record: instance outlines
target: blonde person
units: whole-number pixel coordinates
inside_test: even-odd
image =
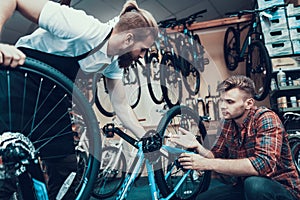
[[[44,62],[56,68],[74,81],[79,70],[86,72],[84,73],[102,72],[107,81],[107,87],[114,110],[124,126],[137,136],[137,138],[141,138],[145,133],[144,128],[140,125],[126,99],[122,81],[122,68],[128,67],[132,61],[144,56],[146,50],[152,45],[158,34],[158,28],[155,20],[151,14],[147,11],[138,7],[136,1],[127,1],[119,15],[105,24],[92,16],[87,15],[84,11],[77,10],[51,1],[43,0],[34,1],[32,0],[0,0],[0,32],[5,22],[11,17],[15,10],[19,11],[24,16],[39,25],[39,28],[31,34],[20,38],[15,45],[11,45],[0,43],[0,64],[11,67],[15,67],[24,63],[26,56],[31,57]],[[74,152],[74,148],[71,143],[72,138],[66,136],[65,140],[54,140],[44,148],[42,150],[41,154],[54,158],[45,160],[48,168],[49,178],[49,195],[50,199],[54,199],[62,184],[70,172],[76,170],[76,160]],[[8,199],[13,192],[5,187],[9,184],[5,184],[0,191],[0,199]],[[72,189],[64,199],[74,199]],[[63,59],[66,57],[70,59]]]
[[[196,141],[196,139],[187,130],[182,130],[183,136],[173,136],[170,140],[183,146],[196,149],[199,154],[182,154],[178,160],[185,169],[210,170],[217,173],[217,178],[212,181],[209,190],[197,195],[197,199],[228,200],[293,200],[300,199],[300,182],[298,173],[293,163],[290,148],[288,142],[288,136],[278,116],[272,111],[265,107],[256,108],[254,98],[255,87],[252,80],[242,75],[236,75],[224,80],[218,87],[221,102],[220,107],[224,119],[219,129],[219,137],[211,150],[206,149]]]

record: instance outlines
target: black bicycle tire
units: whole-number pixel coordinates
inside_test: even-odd
[[[105,193],[97,193],[95,190],[96,184],[100,181],[101,177],[100,178],[98,173],[97,180],[95,181],[95,185],[93,190],[92,191],[92,196],[98,199],[101,199],[110,197],[114,195],[119,189],[124,181],[126,174],[127,167],[126,160],[125,156],[124,156],[123,152],[120,152],[120,157],[118,163],[118,166],[120,166],[120,165],[119,161],[123,163],[122,167],[123,165],[124,169],[122,169],[122,174],[120,180],[116,186],[117,187],[110,188],[106,188]],[[108,147],[104,147],[102,150],[102,154],[103,153],[106,151],[114,151],[116,152],[121,151],[118,148],[109,146]],[[99,169],[99,173],[101,173],[101,169]],[[113,190],[110,190],[111,189]]]
[[[194,96],[198,94],[200,89],[200,74],[198,70],[197,70],[194,66],[192,70],[190,70],[189,75],[185,77],[184,75],[183,78],[183,82],[189,94]],[[196,81],[195,82],[194,88],[188,81],[188,77],[190,76],[194,76]]]
[[[204,72],[204,68],[205,64],[204,59],[204,52],[205,54],[204,48],[201,42],[200,38],[198,34],[194,34],[193,36],[194,42],[194,47],[195,45],[194,49],[198,52],[199,59],[197,63],[196,61],[196,69],[199,69],[199,72]],[[200,48],[199,50],[197,47],[197,46]]]
[[[176,65],[176,64],[173,56],[167,53],[165,54],[164,54],[161,62],[160,75],[160,77],[161,87],[164,99],[169,108],[171,108],[177,105],[180,105],[182,98],[182,83],[181,78],[179,72],[175,69]],[[176,85],[177,83],[178,91],[178,95],[174,103],[171,99],[169,96],[168,92],[169,90],[167,86],[167,80],[165,79],[169,78],[169,73],[168,75],[166,71],[171,67],[174,69],[174,74],[176,79],[177,78],[178,79]],[[172,62],[173,66],[168,66],[167,67],[167,62],[168,60]]]
[[[292,158],[298,173],[299,175],[300,173],[300,154],[299,156],[300,152],[300,138],[298,138],[297,141],[296,141],[290,146],[291,150]]]
[[[95,99],[95,104],[97,108],[100,112],[101,113],[105,116],[108,117],[113,117],[115,114],[116,113],[112,110],[110,111],[104,108],[101,103],[101,97],[98,96],[98,86],[96,86],[94,95],[95,95],[94,101]],[[106,84],[105,81],[105,77],[103,76],[101,81],[103,81],[103,86],[105,91]]]
[[[235,28],[233,27],[228,27],[225,33],[223,47],[224,54],[224,58],[227,69],[231,70],[229,71],[234,71],[238,66],[239,62],[239,58],[238,58],[240,51],[239,37],[237,32]],[[236,52],[236,55],[233,55],[234,62],[230,62],[228,57],[230,56],[230,52],[228,50],[229,47],[227,42],[229,38],[228,38],[231,32],[233,34],[233,38],[232,38],[235,42],[233,50]]]
[[[185,45],[184,43],[186,42],[182,35],[181,35],[177,38],[180,42],[177,43],[177,49],[179,49],[179,54],[178,58],[180,63],[180,68],[183,81],[186,89],[190,95],[197,95],[200,89],[200,75],[198,63],[194,60],[194,58],[191,59],[193,56],[194,51],[196,51],[196,41],[194,41],[194,46],[191,46],[189,43]],[[189,83],[188,79],[190,78],[188,77],[193,77],[195,83],[193,85]],[[203,64],[204,67],[204,61],[202,58]],[[200,40],[198,36],[199,41],[200,43]]]
[[[94,94],[95,98],[94,97],[95,104],[97,108],[104,116],[108,117],[112,117],[116,115],[117,114],[113,111],[115,110],[109,110],[105,108],[102,105],[101,101],[101,97],[98,96],[98,90],[96,85]],[[132,68],[133,72],[134,72],[135,76],[137,79],[139,87],[138,88],[138,96],[134,102],[134,103],[130,105],[133,110],[138,104],[140,100],[141,96],[141,84],[137,68]],[[103,75],[102,82],[103,80],[104,90],[106,90],[106,85],[105,78]]]
[[[164,100],[163,95],[162,93],[160,97],[157,97],[157,96],[154,91],[152,86],[151,75],[151,70],[150,63],[154,57],[157,57],[158,60],[158,55],[156,54],[150,54],[149,58],[146,59],[146,64],[147,70],[146,68],[147,74],[146,73],[147,79],[147,87],[151,98],[155,104],[159,104],[163,103]]]
[[[157,133],[162,137],[163,137],[168,126],[170,121],[177,115],[186,114],[190,117],[197,121],[198,121],[198,127],[200,131],[203,141],[207,134],[205,127],[199,115],[190,108],[186,106],[177,105],[179,106],[175,106],[169,110],[167,112],[162,119],[161,119],[157,128]],[[165,179],[165,176],[160,162],[157,162],[154,167],[156,170],[154,171],[155,175],[155,179],[158,187],[163,197],[166,197],[173,191],[171,186],[169,186]],[[187,199],[195,199],[195,197],[198,193],[206,191],[208,189],[210,181],[210,171],[205,171],[204,177],[197,190],[193,191],[195,192]],[[175,196],[171,199],[183,199],[183,198],[176,196]]]
[[[100,131],[99,132],[98,122],[94,112],[92,109],[90,104],[86,98],[82,93],[75,85],[72,81],[63,74],[54,68],[42,62],[32,58],[27,57],[25,61],[24,65],[13,68],[0,66],[0,70],[5,70],[21,72],[33,73],[43,77],[49,79],[54,82],[62,88],[69,94],[72,94],[73,99],[75,99],[78,107],[82,110],[84,110],[84,116],[88,119],[87,130],[90,130],[92,134],[98,135]],[[100,163],[93,155],[99,156],[100,155],[101,148],[98,144],[101,144],[101,137],[95,137],[91,146],[93,147],[92,152],[89,157],[88,165],[84,174],[83,180],[80,184],[80,189],[76,198],[77,199],[90,199],[90,192],[93,186],[98,167]],[[98,145],[92,145],[96,144]]]
[[[272,74],[272,67],[271,60],[269,56],[268,52],[265,46],[262,41],[258,40],[256,40],[251,43],[248,48],[248,54],[246,64],[246,76],[250,78],[251,78],[253,58],[252,53],[256,46],[259,50],[259,57],[264,61],[265,65],[262,65],[266,68],[264,68],[265,72],[265,76],[263,79],[263,92],[260,94],[256,93],[254,97],[255,100],[260,101],[264,100],[268,95],[269,94],[269,90]],[[258,80],[254,78],[255,79],[252,79],[254,82]],[[258,63],[261,64],[261,61]],[[256,88],[258,87],[256,84]]]
[[[140,100],[141,96],[141,84],[139,76],[138,68],[137,67],[137,63],[135,63],[135,66],[131,67],[130,67],[129,71],[131,68],[133,72],[134,72],[136,80],[138,84],[138,93],[137,97],[133,103],[130,103],[130,105],[132,109],[136,108]]]

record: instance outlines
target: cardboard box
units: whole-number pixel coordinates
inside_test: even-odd
[[[263,32],[264,36],[265,43],[273,43],[282,42],[290,40],[289,30],[286,28],[287,29],[278,30],[274,30],[269,32],[267,31],[268,32]]]
[[[273,72],[278,72],[281,67],[283,71],[300,70],[300,56],[290,56],[290,57],[272,58],[271,60],[272,64]]]

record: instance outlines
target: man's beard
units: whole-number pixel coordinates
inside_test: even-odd
[[[130,52],[123,54],[122,55],[118,57],[118,63],[120,68],[128,68],[132,63],[135,59],[133,57],[132,53]]]

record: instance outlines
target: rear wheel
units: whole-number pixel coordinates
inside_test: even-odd
[[[239,51],[240,46],[239,42],[240,42],[238,34],[235,28],[233,27],[228,27],[228,28],[225,33],[223,48],[224,53],[224,57],[227,69],[231,70],[232,71],[236,69],[239,63],[239,55],[240,49]]]
[[[92,190],[101,157],[101,141],[99,128],[97,119],[90,104],[80,90],[75,86],[73,82],[60,72],[53,68],[41,62],[27,57],[24,65],[13,68],[0,66],[0,77],[3,82],[1,82],[0,113],[0,133],[7,132],[15,133],[19,132],[25,136],[31,141],[35,148],[35,155],[39,152],[42,159],[46,159],[58,155],[75,152],[74,145],[74,134],[79,132],[77,128],[81,127],[81,129],[85,133],[88,146],[86,150],[88,157],[86,168],[81,173],[77,173],[78,180],[76,184],[77,188],[75,191],[76,195],[76,199],[89,199],[91,190]],[[73,112],[80,116],[81,122],[72,120]],[[50,155],[49,152],[56,154]],[[56,146],[61,144],[65,144],[60,146]],[[69,144],[71,148],[67,148]],[[80,162],[77,166],[81,166]]]

